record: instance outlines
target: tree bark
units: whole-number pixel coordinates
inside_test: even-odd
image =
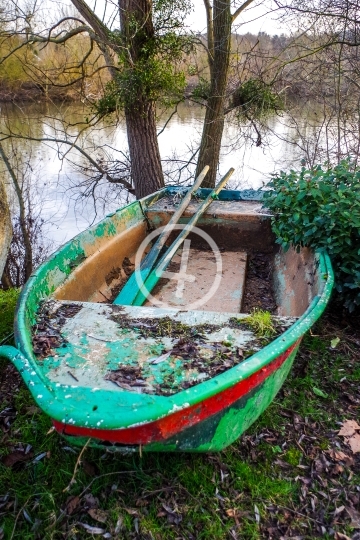
[[[164,187],[164,180],[158,144],[156,124],[156,104],[147,98],[146,94],[139,94],[135,103],[125,107],[125,112],[128,142],[131,162],[131,171],[136,197],[140,198],[152,193]],[[119,0],[121,20],[121,26],[128,52],[129,62],[133,69],[137,69],[136,63],[143,53],[143,49],[146,42],[154,37],[154,31],[152,19],[152,0]],[[135,19],[140,30],[134,34],[129,29],[129,22]]]
[[[231,43],[231,31],[232,17],[230,7],[230,0],[214,0],[213,7],[214,58],[211,73],[211,83],[210,96],[208,100],[198,161],[197,165],[196,176],[198,176],[205,165],[209,165],[210,169],[203,184],[204,187],[213,187],[215,183],[220,154],[222,136],[224,125],[224,106],[230,55]]]
[[[5,187],[1,178],[0,179],[0,276],[2,276],[6,261],[7,255],[11,240],[12,236],[12,229],[10,213],[7,198]]]
[[[131,162],[132,180],[137,198],[143,197],[164,187],[164,180],[157,137],[156,116],[156,106],[154,102],[148,99],[145,94],[140,93],[135,104],[125,107],[127,133]],[[154,32],[152,17],[152,0],[119,0],[118,4],[120,13],[121,29],[124,40],[124,45],[127,49],[129,66],[137,69],[136,63],[146,47],[146,41],[153,38]],[[89,7],[84,0],[72,0],[72,2],[86,21],[103,42],[102,50],[112,77],[116,81],[116,73],[109,49],[116,53],[120,52],[120,46],[118,42],[111,39],[111,32]],[[134,32],[134,22],[136,20],[138,31]]]
[[[164,182],[162,170],[156,130],[155,103],[145,100],[142,104],[140,113],[139,106],[135,111],[134,108],[125,109],[128,142],[129,146],[131,165],[131,173],[135,188],[135,194],[138,199],[146,196],[164,187]]]

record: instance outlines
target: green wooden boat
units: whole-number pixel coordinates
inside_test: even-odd
[[[329,300],[333,283],[332,269],[327,253],[314,253],[306,248],[284,252],[275,244],[267,211],[262,208],[261,192],[224,190],[199,220],[195,231],[175,256],[144,306],[112,304],[113,300],[149,247],[148,239],[167,223],[184,195],[186,188],[168,187],[152,195],[122,208],[98,224],[80,234],[61,248],[36,270],[22,291],[17,310],[15,326],[16,347],[2,346],[0,353],[15,364],[39,407],[52,418],[56,430],[74,444],[112,448],[121,451],[219,451],[237,439],[269,405],[281,387],[293,363],[301,338],[320,316]],[[268,262],[272,271],[266,284],[259,282],[266,296],[272,287],[276,309],[272,321],[278,335],[270,337],[260,336],[251,324],[251,315],[242,312],[248,286],[246,279],[248,263],[259,252]],[[200,189],[181,218],[180,225],[188,222],[209,190]]]

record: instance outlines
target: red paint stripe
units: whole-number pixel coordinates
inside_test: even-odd
[[[63,434],[93,438],[126,444],[147,444],[153,442],[165,440],[187,428],[200,422],[226,408],[250,392],[281,366],[300,342],[299,340],[268,365],[231,387],[197,404],[164,417],[158,420],[139,426],[130,428],[110,430],[81,427],[66,424],[53,420],[53,424],[58,432]]]

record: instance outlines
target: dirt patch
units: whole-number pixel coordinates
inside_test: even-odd
[[[129,278],[132,274],[135,268],[134,263],[127,257],[125,257],[122,263],[121,267],[113,268],[105,278],[106,283],[109,287],[113,281],[121,279],[118,283],[111,288],[111,292],[110,297],[105,303],[112,303],[118,295],[127,282]]]
[[[271,313],[275,313],[277,309],[273,289],[272,279],[273,269],[273,255],[264,253],[248,253],[248,264],[242,308],[242,313],[249,313],[258,307]]]
[[[157,318],[145,318],[137,319],[131,318],[127,315],[116,311],[110,315],[110,319],[119,324],[121,328],[128,328],[137,330],[140,336],[144,338],[150,337],[155,339],[160,337],[183,338],[193,338],[197,336],[203,339],[206,339],[206,334],[220,330],[222,328],[220,325],[202,324],[191,326],[174,320],[169,317]]]

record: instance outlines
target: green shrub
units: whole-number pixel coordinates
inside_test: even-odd
[[[5,291],[0,288],[0,341],[7,337],[7,336],[13,332],[14,317],[15,309],[17,301],[20,291],[19,289],[10,289]]]
[[[264,204],[273,212],[272,227],[277,237],[277,241],[286,250],[292,245],[296,247],[305,246],[326,250],[331,258],[335,274],[336,288],[350,312],[360,305],[360,168],[348,158],[334,167],[317,166],[311,169],[302,168],[300,172],[293,170],[274,175],[268,186],[272,189],[265,194]]]

